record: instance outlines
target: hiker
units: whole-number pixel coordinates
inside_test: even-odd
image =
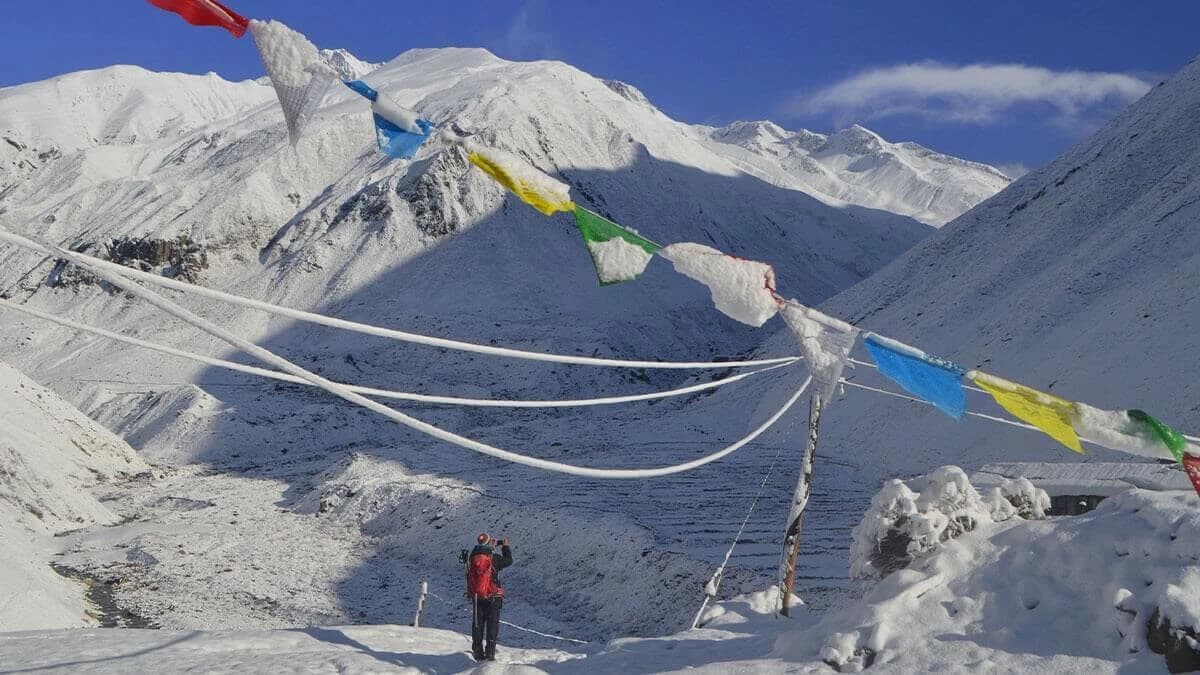
[[[495,660],[496,643],[499,636],[500,613],[503,601],[504,591],[498,579],[498,572],[512,564],[512,555],[506,539],[501,539],[497,542],[486,532],[477,537],[477,544],[471,552],[467,561],[467,596],[472,602],[472,652],[476,661]],[[498,545],[500,552],[496,553],[493,544]],[[486,649],[483,643],[486,635]]]

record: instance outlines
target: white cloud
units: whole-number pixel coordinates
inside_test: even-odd
[[[1016,106],[1036,104],[1049,106],[1053,111],[1049,122],[1071,128],[1087,125],[1098,111],[1130,103],[1150,89],[1150,83],[1130,75],[1119,73],[1075,71],[1057,71],[1019,64],[984,64],[954,65],[927,61],[870,69],[811,93],[795,95],[786,106],[788,112],[795,114],[829,114],[840,126],[849,122],[900,116],[919,116],[946,122],[982,124],[991,123]]]

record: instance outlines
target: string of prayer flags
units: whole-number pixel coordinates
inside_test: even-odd
[[[486,148],[468,139],[462,139],[461,143],[468,154],[468,159],[524,202],[547,216],[559,211],[573,211],[575,206],[569,195],[569,188],[566,184],[554,179],[535,168],[525,160],[514,154],[495,148]]]
[[[747,260],[728,255],[708,246],[694,243],[677,243],[662,248],[658,254],[672,262],[676,271],[709,287],[712,299],[717,309],[731,318],[754,327],[759,327],[779,311],[773,268],[765,263]]]
[[[798,342],[815,386],[814,393],[819,395],[823,407],[828,406],[859,332],[854,326],[803,305],[791,299],[779,310],[782,317],[792,331]]]
[[[1078,434],[1105,447],[1154,459],[1172,459],[1182,461],[1188,441],[1168,426],[1140,410],[1120,411],[1103,410],[1081,403],[1076,403],[1077,414],[1073,420],[1073,425]]]
[[[304,128],[315,113],[325,94],[336,79],[336,72],[322,61],[314,44],[300,33],[277,21],[261,21],[255,20],[250,22],[250,28],[254,41],[280,104],[292,144],[297,143]]]
[[[580,206],[575,204],[574,215],[577,226],[591,255],[600,285],[609,285],[637,278],[644,270],[655,253],[660,250],[661,246],[642,237],[635,232],[606,219]]]
[[[879,372],[897,383],[905,390],[926,401],[956,420],[961,420],[966,411],[966,399],[961,380],[964,370],[958,365],[892,339],[870,333],[864,339],[864,344],[877,365]]]
[[[434,125],[428,120],[421,118],[414,112],[400,105],[388,96],[376,90],[360,80],[343,82],[346,86],[368,99],[371,103],[378,147],[386,155],[397,158],[412,158],[423,143],[430,135]]]
[[[147,0],[153,5],[159,8],[179,15],[188,23],[195,26],[214,26],[224,28],[236,38],[242,37],[245,33],[249,24],[249,20],[215,0]]]
[[[1033,425],[1063,445],[1078,453],[1084,454],[1072,423],[1077,416],[1077,408],[1074,403],[1002,378],[979,371],[974,370],[967,373],[967,378],[993,396],[997,404],[1016,417]]]

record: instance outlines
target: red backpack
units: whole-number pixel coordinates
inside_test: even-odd
[[[467,595],[478,598],[489,598],[497,596],[503,596],[503,588],[496,582],[491,553],[480,552],[470,556],[467,567]]]

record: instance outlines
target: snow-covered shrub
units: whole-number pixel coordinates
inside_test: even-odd
[[[1026,519],[1041,519],[1046,517],[1046,513],[1050,508],[1050,500],[1046,491],[1035,487],[1027,478],[1021,477],[1014,479],[1005,479],[999,489],[1004,498],[1016,509],[1016,515]]]
[[[858,630],[850,633],[833,633],[826,640],[820,651],[820,657],[822,661],[839,672],[860,672],[874,664],[876,654],[874,650],[859,645],[860,635]]]
[[[971,484],[965,472],[959,467],[945,465],[927,476],[909,481],[922,488],[919,493],[900,480],[891,480],[876,494],[862,521],[854,529],[851,550],[851,576],[858,578],[882,577],[906,566],[915,558],[985,523],[1003,522],[1016,516],[1027,519],[1042,518],[1049,505],[1049,498],[1046,492],[1035,487],[1026,479],[1007,481],[984,497]]]

